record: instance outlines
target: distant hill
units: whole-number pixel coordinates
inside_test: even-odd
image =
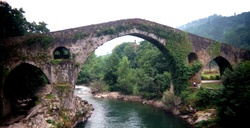
[[[201,36],[229,44],[242,48],[250,50],[250,12],[245,12],[240,14],[228,17],[226,17],[219,15],[214,14],[214,15],[188,23],[179,27],[178,28],[184,31],[185,31]]]

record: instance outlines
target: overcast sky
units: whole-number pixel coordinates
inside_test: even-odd
[[[238,14],[250,11],[250,0],[3,0],[8,2],[12,8],[20,8],[22,7],[25,12],[25,16],[29,22],[35,21],[36,22],[43,21],[48,24],[47,26],[51,31],[55,31],[94,24],[111,21],[130,18],[140,18],[152,21],[173,27],[177,27],[197,19],[204,18],[214,14],[225,16],[230,16],[234,15],[234,13]],[[140,39],[133,37],[127,37],[127,41],[132,41],[136,40],[139,41]],[[111,49],[112,45],[114,46],[114,43],[104,43],[108,45],[104,49]],[[98,49],[99,54],[105,54],[111,51],[104,51]],[[118,40],[114,42],[118,42],[122,39]]]

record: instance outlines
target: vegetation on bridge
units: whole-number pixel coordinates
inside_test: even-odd
[[[27,36],[23,43],[28,45],[30,46],[36,43],[40,45],[42,49],[43,48],[47,48],[49,45],[50,44],[53,42],[53,38],[51,36],[41,35],[33,35],[31,36]]]
[[[209,51],[208,52],[211,57],[214,58],[220,55],[221,49],[221,43],[220,43],[216,41],[216,42],[213,43],[209,45]]]

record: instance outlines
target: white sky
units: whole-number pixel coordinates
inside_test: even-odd
[[[177,27],[197,19],[204,18],[214,14],[225,16],[230,16],[234,15],[234,13],[238,14],[250,11],[250,0],[3,0],[9,3],[12,8],[20,8],[22,7],[25,12],[25,16],[29,22],[36,22],[43,21],[48,24],[47,26],[51,31],[55,31],[94,24],[123,19],[132,18],[140,18],[152,21],[173,27]],[[117,44],[108,42],[103,45],[103,49],[100,48],[96,51],[98,55],[105,54],[111,51],[106,49],[111,49]],[[134,37],[123,37],[124,42],[130,42],[135,40],[139,41],[141,39]],[[117,42],[122,40],[118,38],[112,41]]]

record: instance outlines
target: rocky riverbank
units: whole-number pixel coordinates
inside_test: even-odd
[[[99,98],[115,99],[124,100],[122,101],[127,101],[140,102],[144,104],[153,105],[155,107],[159,108],[163,108],[164,106],[164,105],[161,101],[153,100],[147,100],[143,98],[140,96],[124,95],[118,92],[104,92],[102,93],[92,93],[94,97]]]
[[[94,93],[94,92],[92,93],[95,98],[101,98],[114,99],[126,101],[139,102],[144,104],[151,105],[158,108],[162,109],[168,112],[172,112],[174,114],[178,116],[187,122],[191,127],[195,127],[196,124],[202,121],[208,120],[209,119],[214,116],[216,112],[214,109],[210,109],[206,111],[197,111],[191,106],[186,107],[182,106],[176,106],[178,107],[171,109],[173,110],[168,110],[164,107],[164,103],[162,101],[156,100],[149,100],[142,98],[144,97],[138,96],[124,95],[118,92],[110,92]]]
[[[86,121],[91,115],[93,111],[93,106],[86,101],[81,99],[81,98],[75,96],[71,97],[72,101],[68,101],[68,103],[64,101],[62,101],[66,99],[55,90],[54,89],[53,90],[51,85],[48,85],[38,94],[40,97],[39,103],[29,111],[27,115],[26,115],[20,119],[16,120],[17,119],[9,119],[4,126],[0,126],[0,128],[42,128],[61,127],[65,127],[69,128],[73,127],[77,124]],[[66,106],[74,106],[70,108],[66,108]]]

